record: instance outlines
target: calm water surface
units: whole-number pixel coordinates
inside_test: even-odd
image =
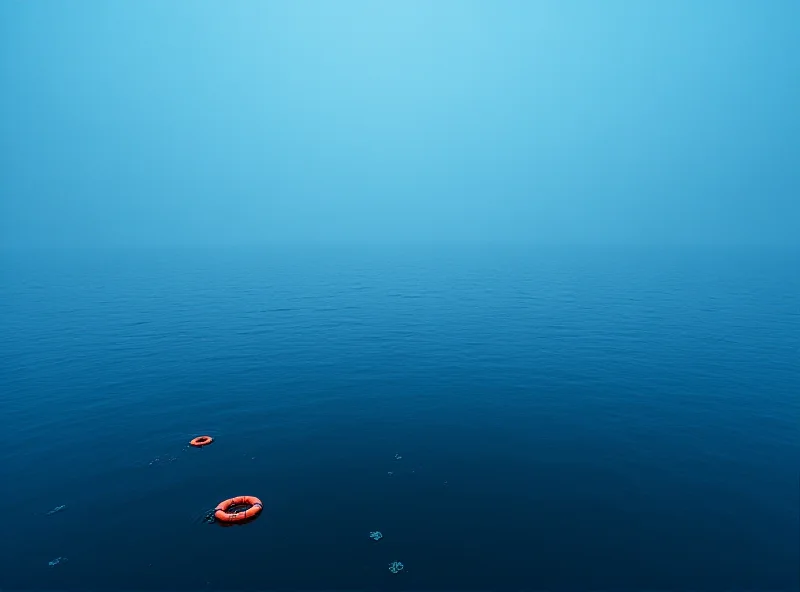
[[[798,589],[800,579],[800,256],[778,252],[447,248],[443,249],[4,252],[0,292],[0,393],[4,422],[2,505],[5,511],[0,587],[11,589],[618,589]],[[203,523],[204,514],[221,500],[238,495],[258,495],[266,509],[254,523],[229,528]],[[190,437],[210,433],[216,443],[201,450],[186,448]],[[390,574],[390,561],[404,562],[403,573]],[[376,529],[385,535],[378,543],[368,537]],[[49,568],[56,556],[69,561]]]

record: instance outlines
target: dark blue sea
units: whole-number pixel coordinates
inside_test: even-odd
[[[0,588],[56,590],[493,590],[797,590],[800,585],[800,258],[797,253],[740,249],[653,249],[430,246],[409,248],[284,248],[205,250],[8,251],[2,254],[0,293],[0,392],[3,424],[1,507],[4,513]],[[259,496],[265,507],[252,523],[227,528],[203,519],[219,501],[238,495]],[[216,438],[206,449],[188,448],[188,440],[204,433]],[[405,567],[395,575],[387,567],[395,560]]]

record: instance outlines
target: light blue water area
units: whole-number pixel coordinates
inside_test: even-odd
[[[438,249],[4,252],[0,304],[0,390],[4,422],[2,587],[74,590],[91,587],[138,589],[797,589],[800,542],[800,258],[788,252],[684,250],[465,248]],[[265,507],[257,521],[228,529],[202,521],[206,512],[224,499],[240,495],[259,496]],[[209,433],[216,441],[204,449],[188,449],[189,438]],[[395,575],[387,567],[395,560],[405,567]]]

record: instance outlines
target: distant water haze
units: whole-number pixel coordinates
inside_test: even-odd
[[[574,3],[460,0],[388,2],[189,1],[112,3],[89,0],[79,3],[5,2],[0,5],[0,239],[5,246],[257,245],[267,243],[396,243],[769,244],[798,246],[800,220],[800,82],[799,3],[791,0],[634,3],[623,0]]]

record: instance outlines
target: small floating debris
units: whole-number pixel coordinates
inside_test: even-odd
[[[49,567],[54,567],[58,565],[67,561],[69,560],[65,557],[58,557],[48,562]]]
[[[170,455],[168,456],[157,457],[150,461],[149,466],[157,466],[166,464],[174,462],[178,460],[176,456]]]
[[[404,565],[400,562],[395,561],[389,564],[389,571],[393,573],[393,574],[397,574],[398,573],[404,569]]]
[[[374,532],[370,532],[370,538],[375,539],[373,540],[377,541],[384,537],[380,531],[376,531]]]
[[[391,476],[394,474],[392,471],[388,471],[387,473],[390,477]]]
[[[59,505],[47,512],[46,511],[46,515],[52,515],[62,511],[66,509],[67,505]]]
[[[395,459],[398,460],[402,459],[402,456],[399,454],[395,454]]]
[[[216,509],[209,509],[204,515],[202,521],[205,523],[212,524],[216,522],[216,518],[215,515]]]
[[[448,481],[444,481],[444,484],[445,486],[448,485]]]

